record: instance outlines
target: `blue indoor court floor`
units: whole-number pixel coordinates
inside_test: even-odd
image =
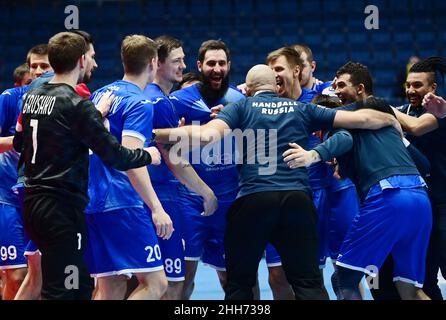
[[[203,265],[200,261],[195,280],[195,289],[191,299],[194,300],[224,300],[224,293],[220,286],[217,275],[215,270],[208,266]],[[268,284],[268,272],[264,258],[262,259],[259,266],[259,279],[261,300],[271,300],[273,299],[271,291]],[[327,264],[324,270],[324,279],[325,285],[329,294],[330,300],[336,300],[336,297],[332,289],[330,279],[333,269],[331,261],[327,259]],[[440,277],[440,286],[442,290],[443,297],[446,297],[446,280]],[[365,282],[363,279],[363,285],[365,289],[365,300],[373,300]]]

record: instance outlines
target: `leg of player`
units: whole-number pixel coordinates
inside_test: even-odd
[[[111,276],[101,277],[97,278],[97,288],[98,288],[94,297],[95,300],[123,300],[124,298],[127,286],[127,279],[125,275],[119,275],[117,276]]]
[[[194,261],[186,260],[185,263],[185,279],[182,292],[182,299],[189,300],[193,292],[195,286],[195,282],[194,281],[198,265],[198,261]]]
[[[399,281],[395,281],[395,285],[400,295],[402,300],[431,300],[423,291],[421,288],[417,288],[415,285],[405,282]]]
[[[362,300],[361,294],[359,290],[359,284],[361,280],[365,273],[359,271],[353,270],[338,266],[339,288],[341,296],[345,300]]]
[[[36,300],[40,299],[40,297],[42,286],[41,254],[37,253],[32,255],[27,255],[28,261],[28,272],[17,293],[14,300]]]
[[[183,281],[173,282],[175,281],[168,281],[168,285],[166,293],[162,296],[161,300],[181,300],[182,296],[183,288],[184,284]]]
[[[19,288],[25,277],[26,273],[26,268],[18,268],[16,269],[8,269],[4,270],[4,282],[3,295],[2,293],[3,300],[13,300]]]
[[[161,298],[166,293],[168,285],[167,280],[165,276],[164,270],[154,271],[156,272],[142,273],[135,273],[135,275],[139,281],[139,285],[133,292],[128,299],[131,300],[157,300]]]
[[[280,266],[273,266],[268,268],[268,273],[269,271],[268,280],[269,284],[272,291],[274,300],[294,300],[295,298],[292,288],[288,282],[286,276],[282,267]]]

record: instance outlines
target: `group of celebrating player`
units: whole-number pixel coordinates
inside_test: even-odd
[[[182,42],[170,36],[160,36],[153,40],[143,35],[129,35],[121,43],[121,54],[124,77],[91,93],[86,86],[97,66],[92,36],[82,31],[56,33],[47,43],[33,47],[26,56],[32,81],[29,85],[7,90],[0,96],[0,238],[3,299],[189,299],[194,289],[194,280],[199,260],[215,269],[228,300],[260,298],[254,270],[264,252],[269,272],[269,283],[275,299],[327,299],[321,278],[309,265],[323,267],[329,257],[336,269],[331,280],[338,299],[361,299],[360,281],[364,274],[379,277],[379,288],[371,290],[375,299],[442,299],[437,283],[438,269],[446,274],[446,165],[446,151],[440,146],[446,135],[445,120],[427,111],[441,109],[441,98],[434,95],[446,68],[445,59],[432,57],[415,64],[409,71],[405,84],[409,104],[396,109],[373,97],[373,82],[367,67],[351,61],[338,69],[333,81],[321,82],[313,76],[316,66],[311,49],[302,44],[282,47],[268,54],[265,66],[254,66],[248,74],[246,83],[234,88],[229,83],[231,57],[229,49],[222,40],[205,40],[198,50],[197,73],[182,74],[186,68]],[[248,128],[277,128],[278,134],[288,144],[277,148],[278,170],[262,180],[254,173],[243,172],[233,160],[235,150],[213,153],[216,148],[197,148],[177,162],[172,160],[173,142],[168,139],[174,131],[162,129],[179,127],[187,133],[192,123],[223,129]],[[318,209],[315,222],[299,221],[302,231],[283,229],[283,238],[254,226],[274,223],[259,213],[277,200],[268,197],[246,198],[251,195],[266,192],[295,190],[292,183],[311,197],[310,205],[300,198],[296,203]],[[251,114],[237,113],[236,108],[247,108],[247,98],[292,104],[285,112]],[[293,232],[305,234],[307,246],[295,247],[290,246]],[[281,195],[274,215],[282,215],[281,203],[292,211],[294,202]],[[299,137],[289,128],[294,125],[307,134]],[[305,131],[289,117],[288,112],[302,121]],[[71,275],[78,280],[67,286]],[[349,130],[328,130],[338,126]],[[303,226],[316,234],[303,232]],[[261,253],[250,250],[259,246]]]

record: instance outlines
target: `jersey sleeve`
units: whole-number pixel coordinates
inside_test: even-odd
[[[152,102],[153,106],[153,128],[173,128],[178,127],[179,118],[171,104],[171,102],[167,98],[158,99]]]
[[[321,129],[332,129],[335,116],[336,110],[317,105],[311,104],[305,104],[303,107],[303,115],[308,118],[309,123],[311,132],[317,131]]]
[[[222,120],[222,121],[226,122],[231,129],[241,128],[242,113],[243,109],[243,105],[240,103],[229,103],[223,110],[219,112],[216,119]]]
[[[350,104],[334,108],[335,110],[350,111],[356,111],[358,109],[358,105],[355,103],[351,103],[353,104]]]
[[[127,106],[123,113],[123,120],[124,118],[122,136],[131,136],[140,139],[143,143],[147,139],[151,137],[151,133],[153,128],[153,106],[150,100],[144,100],[140,101],[135,101]]]
[[[169,98],[173,104],[177,113],[180,118],[184,117],[184,118],[188,119],[190,118],[189,114],[190,112],[190,108],[188,105],[187,100],[184,100],[179,97],[176,95],[171,95]]]
[[[101,115],[92,102],[88,100],[82,100],[76,108],[71,124],[73,133],[90,149],[100,157],[104,162],[107,165],[123,171],[134,168],[142,167],[151,163],[151,159],[150,154],[142,149],[131,150],[121,146],[115,137],[107,130],[103,124]]]

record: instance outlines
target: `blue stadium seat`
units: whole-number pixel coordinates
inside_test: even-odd
[[[276,4],[276,12],[280,18],[281,17],[296,16],[299,10],[297,1],[277,1]],[[236,1],[239,2],[243,2],[241,1]]]
[[[393,95],[393,88],[394,87],[390,88],[387,86],[381,86],[377,85],[379,86],[375,86],[374,91],[374,95],[382,98],[391,99]],[[374,80],[374,84],[375,83],[380,80]]]
[[[254,0],[254,13],[258,16],[269,18],[271,18],[276,11],[276,1],[270,1]]]
[[[270,36],[262,36],[257,39],[256,43],[257,47],[260,52],[269,52],[274,50],[284,45],[282,43],[278,43],[277,38],[278,37]]]
[[[441,12],[439,13],[444,14],[445,11],[446,13],[446,2],[442,1],[433,1],[431,7],[434,12]]]
[[[396,17],[395,15],[391,21],[391,24],[395,33],[405,33],[414,25],[409,17],[405,14],[398,14]]]
[[[352,46],[366,46],[369,42],[369,38],[367,33],[347,33],[347,42]]]
[[[411,46],[409,46],[405,48],[400,48],[395,51],[395,61],[399,68],[406,64],[410,57],[418,54],[416,48]]]
[[[436,38],[436,33],[435,35],[432,31],[428,32],[419,31],[415,33],[415,38],[418,43],[418,45],[423,46],[427,46],[431,47],[435,44]]]
[[[195,14],[201,16],[201,12],[202,13],[200,9],[202,8],[198,3],[193,5],[194,1],[192,0],[190,5],[188,5],[188,2],[184,1],[173,1],[171,0],[166,2],[165,13],[170,19],[180,19],[180,23],[181,25],[181,20],[185,18],[189,14],[191,9],[194,10],[196,7],[197,11],[196,10]],[[206,15],[210,14],[209,10],[206,10]],[[204,8],[202,9],[206,9],[208,8]]]
[[[85,22],[89,23],[93,23],[95,25],[97,22],[97,18],[99,14],[98,11],[98,7],[97,3],[93,2],[83,2],[78,5],[79,11],[80,24],[84,24]],[[62,12],[63,14],[63,9]]]
[[[130,1],[125,4],[123,10],[123,14],[127,17],[129,17],[136,18],[139,20],[143,20],[144,19],[142,18],[146,16],[145,9],[139,2],[135,1]]]
[[[378,64],[384,64],[388,66],[391,66],[393,63],[394,59],[394,55],[392,51],[390,50],[386,50],[384,51],[374,52],[373,57],[373,62],[375,65]]]
[[[345,4],[345,1],[341,0],[337,0],[339,1],[322,1],[321,5],[320,10],[328,14],[332,15],[336,15],[340,13],[340,9],[344,8]]]
[[[145,1],[141,3],[144,7],[144,11],[148,18],[149,17],[160,17],[165,15],[166,13],[166,6],[164,1]]]
[[[385,69],[375,69],[375,71],[373,74],[375,78],[377,83],[379,82],[381,86],[387,86],[391,87],[392,86],[396,83],[397,79],[397,71],[392,69],[387,68]],[[378,67],[382,67],[384,65],[378,65]]]
[[[344,64],[348,61],[350,60],[350,58],[347,52],[328,52],[326,55],[327,62],[328,60],[330,64],[336,66],[336,68],[343,65]]]
[[[341,48],[339,47],[344,48],[346,45],[347,44],[345,35],[343,34],[345,33],[332,33],[325,36],[325,45],[329,48],[336,47]]]
[[[231,79],[243,79],[247,70],[252,64],[263,62],[268,52],[285,44],[304,43],[311,47],[318,63],[318,75],[331,78],[336,69],[348,60],[358,61],[376,68],[377,76],[390,84],[392,76],[391,71],[404,65],[409,57],[415,53],[425,57],[430,55],[446,53],[446,1],[434,0],[415,1],[377,0],[341,0],[337,1],[319,0],[310,1],[300,0],[272,0],[267,2],[259,0],[230,0],[223,2],[215,0],[145,0],[109,1],[73,1],[80,9],[80,28],[91,32],[95,39],[100,68],[94,78],[93,86],[108,83],[122,76],[121,64],[119,58],[119,44],[125,34],[141,32],[153,38],[162,34],[173,34],[184,41],[184,48],[187,53],[188,70],[195,70],[196,51],[202,42],[210,37],[221,38],[227,42],[233,54],[234,62]],[[29,48],[36,43],[45,41],[53,34],[61,30],[65,18],[63,1],[41,0],[33,1],[14,1],[0,9],[0,28],[11,31],[0,33],[0,43],[4,49],[0,66],[0,79],[10,79],[11,63],[19,61]],[[380,30],[365,30],[364,25],[365,14],[363,9],[371,3],[379,8]],[[388,88],[377,86],[385,95],[390,92]],[[380,67],[385,62],[388,70],[383,73]]]
[[[323,21],[322,21],[325,28],[327,32],[332,33],[343,32],[344,28],[346,28],[345,20],[337,19],[331,16],[327,17],[324,17]]]
[[[381,30],[377,30],[369,33],[369,38],[372,45],[380,43],[381,44],[386,44],[388,45],[391,41],[391,33],[389,32],[382,32]]]
[[[303,38],[303,39],[299,41],[302,42],[310,47],[310,48],[319,47],[321,43],[323,38],[321,33],[312,33],[314,34],[308,33],[304,33]]]
[[[307,1],[299,0],[297,6],[297,10],[303,15],[311,15],[321,11],[321,4],[322,2],[318,0],[311,1]]]
[[[440,54],[439,50],[436,49],[438,48],[432,47],[420,47],[419,50],[419,54],[420,58],[424,59],[433,56],[437,56]]]
[[[235,1],[234,6],[233,12],[235,15],[239,15],[243,16],[248,15],[252,15],[254,10],[253,1],[254,0],[246,0],[242,1]]]
[[[410,32],[404,31],[399,31],[401,32],[396,32],[393,34],[394,40],[397,44],[403,44],[403,45],[414,41],[413,36],[414,35]]]
[[[364,64],[368,64],[372,59],[372,55],[370,51],[366,48],[357,48],[357,50],[353,51],[353,49],[350,53],[350,60],[357,62],[363,63]]]

